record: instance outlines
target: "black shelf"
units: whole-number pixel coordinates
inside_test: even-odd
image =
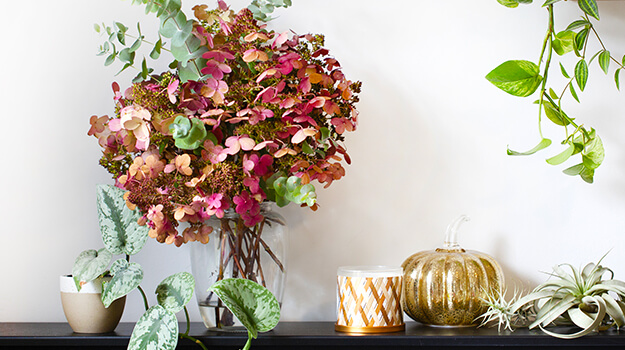
[[[252,349],[257,350],[273,349],[279,350],[336,349],[357,349],[362,350],[385,349],[487,349],[501,348],[512,349],[546,348],[565,349],[625,349],[625,333],[614,329],[572,340],[565,340],[551,337],[538,330],[519,329],[514,332],[500,332],[492,328],[453,328],[429,327],[414,323],[407,323],[405,331],[393,333],[366,335],[354,335],[336,332],[332,322],[281,322],[273,331],[261,334],[252,343]],[[104,334],[78,334],[73,332],[67,323],[0,323],[0,349],[6,350],[21,349],[126,349],[134,324],[130,323],[120,323],[115,332]],[[208,331],[201,323],[192,323],[189,334],[201,340],[210,350],[241,349],[246,342],[247,336],[246,332],[230,333]],[[187,340],[180,340],[177,349],[200,349],[199,346]],[[184,330],[186,326],[182,323],[179,329]]]

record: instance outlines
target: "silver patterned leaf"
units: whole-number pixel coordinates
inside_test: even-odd
[[[146,242],[148,236],[149,226],[140,226],[137,221],[143,216],[138,209],[130,210],[127,206],[123,196],[125,191],[114,186],[97,184],[97,205],[99,221],[103,241],[106,248],[113,254],[120,254],[133,255],[140,251]]]
[[[155,305],[146,311],[137,322],[133,330],[127,350],[143,350],[147,349],[162,350],[171,350],[175,349],[178,341],[178,323],[175,314],[159,305]]]
[[[111,267],[110,272],[113,277],[109,282],[105,284],[102,294],[102,301],[105,307],[108,307],[115,300],[124,296],[134,289],[137,288],[142,281],[143,277],[143,271],[140,265],[136,263],[129,263],[124,259],[117,259]]]
[[[158,286],[156,290],[158,304],[162,306],[166,309],[174,313],[181,311],[186,304],[191,300],[194,291],[195,281],[192,275],[187,272],[181,272],[170,276],[163,280]]]
[[[209,290],[215,292],[222,301],[245,326],[252,337],[256,338],[258,332],[265,332],[271,330],[278,324],[280,317],[280,307],[274,295],[267,289],[255,282],[246,279],[236,278],[230,278],[216,282]]]
[[[94,250],[86,250],[80,253],[78,257],[77,257],[73,266],[72,273],[74,279],[78,290],[80,291],[81,287],[81,283],[87,283],[92,281],[105,272],[112,258],[112,254],[105,248],[103,248],[98,251]]]

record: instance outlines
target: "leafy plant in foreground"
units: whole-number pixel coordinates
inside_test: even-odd
[[[565,112],[562,107],[563,98],[569,95],[579,103],[580,99],[577,91],[584,91],[587,85],[589,73],[589,67],[595,59],[603,72],[608,74],[611,64],[617,67],[614,73],[615,88],[620,89],[619,75],[625,64],[625,56],[620,60],[614,57],[604,44],[596,31],[593,21],[600,18],[596,0],[578,0],[579,7],[582,12],[581,18],[570,23],[564,30],[556,31],[554,17],[554,5],[561,0],[546,0],[543,5],[548,11],[547,31],[542,46],[539,58],[537,63],[525,60],[511,60],[503,63],[487,74],[486,79],[502,90],[515,96],[524,97],[533,96],[538,90],[538,98],[535,102],[538,106],[538,127],[541,140],[534,148],[525,152],[519,152],[508,149],[508,155],[530,155],[550,146],[553,141],[543,136],[541,127],[542,117],[546,116],[551,122],[564,128],[565,136],[560,143],[566,148],[560,153],[547,159],[547,163],[554,165],[562,164],[575,155],[581,156],[581,162],[562,171],[568,175],[579,175],[585,182],[592,183],[596,169],[601,165],[604,159],[604,148],[601,139],[593,128],[587,128]],[[575,66],[567,69],[561,62],[557,69],[567,82],[558,90],[548,86],[548,78],[555,54],[560,56],[572,53],[578,58]],[[498,0],[502,5],[513,8],[521,4],[532,3],[532,0]],[[593,55],[589,44],[593,37],[600,46]]]

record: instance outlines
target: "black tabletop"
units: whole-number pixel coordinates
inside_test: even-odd
[[[499,332],[493,328],[448,328],[423,326],[417,323],[407,323],[405,331],[384,334],[358,335],[336,332],[332,322],[281,322],[274,330],[261,334],[252,343],[252,349],[357,349],[361,350],[376,349],[473,349],[494,348],[519,349],[540,348],[575,349],[625,349],[625,333],[614,329],[571,340],[563,340],[546,335],[539,330],[518,329],[514,332]],[[121,323],[114,332],[105,334],[78,334],[73,332],[67,323],[0,323],[0,349],[76,349],[80,348],[101,349],[126,349],[134,324],[130,323]],[[246,332],[216,332],[207,330],[202,323],[192,323],[189,334],[201,340],[210,350],[221,349],[241,349],[248,338]],[[178,349],[201,349],[198,345],[182,338],[178,344]],[[183,331],[187,327],[182,323],[179,328]]]

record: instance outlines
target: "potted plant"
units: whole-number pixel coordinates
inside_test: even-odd
[[[518,97],[532,97],[538,107],[540,141],[533,149],[523,152],[508,149],[508,155],[530,155],[550,146],[552,141],[544,136],[541,127],[541,122],[545,117],[551,122],[563,128],[564,136],[560,143],[564,147],[560,153],[545,160],[552,165],[560,165],[573,156],[579,156],[582,161],[563,170],[566,175],[579,176],[588,183],[593,183],[596,169],[601,165],[604,159],[604,148],[601,139],[595,130],[586,126],[575,118],[565,112],[563,107],[567,96],[580,103],[579,92],[583,92],[587,85],[590,66],[595,60],[605,74],[610,73],[610,69],[614,66],[614,81],[617,89],[620,89],[620,73],[625,67],[625,55],[620,59],[605,46],[593,22],[600,20],[599,9],[596,0],[577,0],[582,17],[572,21],[565,29],[556,30],[554,15],[556,5],[561,0],[546,0],[542,5],[546,10],[548,18],[546,34],[543,41],[538,61],[518,60],[506,61],[491,71],[486,77],[494,85],[506,92]],[[556,58],[565,55],[576,55],[576,64],[572,67],[567,67],[561,62],[556,66]],[[549,78],[555,74],[560,74],[566,82],[560,88],[548,86]],[[497,0],[500,4],[512,8],[522,4],[532,3],[532,0]]]
[[[139,73],[130,87],[124,91],[114,82],[115,115],[111,116],[92,116],[89,134],[97,138],[104,152],[100,162],[113,176],[116,186],[126,191],[126,202],[144,214],[138,222],[149,227],[149,236],[162,243],[180,245],[195,241],[194,254],[204,254],[194,260],[199,304],[214,308],[216,325],[232,325],[232,315],[220,313],[222,306],[212,292],[204,293],[214,281],[230,277],[250,279],[270,289],[280,300],[284,283],[285,263],[284,251],[285,219],[270,212],[270,202],[282,206],[292,203],[316,210],[317,202],[314,181],[327,187],[344,176],[343,162],[351,161],[342,142],[346,133],[355,130],[357,123],[356,104],[361,85],[346,78],[338,61],[328,54],[322,35],[298,35],[266,29],[266,22],[273,8],[290,6],[289,0],[254,1],[250,6],[235,13],[222,0],[214,10],[206,5],[194,6],[192,20],[183,12],[179,1],[159,0],[135,0],[160,19],[159,36],[150,42],[142,33],[138,24],[136,34],[123,24],[95,26],[107,38],[101,48],[107,64],[120,61],[124,70],[140,62]],[[159,59],[165,50],[172,56],[171,70],[156,75],[147,60]],[[139,49],[149,44],[149,55],[140,59]],[[210,265],[197,263],[218,256]],[[200,253],[202,244],[214,250]]]
[[[140,252],[147,239],[147,228],[136,223],[140,215],[138,211],[128,209],[123,198],[123,190],[108,185],[97,185],[97,205],[100,229],[105,247],[97,251],[92,249],[81,252],[74,262],[71,276],[61,276],[61,296],[64,312],[71,327],[76,333],[100,333],[113,331],[120,320],[124,307],[126,294],[138,287],[144,275],[140,265],[130,262],[130,256]],[[110,266],[113,255],[125,254],[125,258],[118,259]]]
[[[138,321],[132,333],[128,348],[140,350],[156,346],[160,349],[175,349],[179,339],[188,339],[207,349],[200,341],[189,335],[189,319],[186,307],[194,292],[195,282],[193,276],[187,272],[181,272],[168,277],[161,282],[155,290],[158,304],[150,307],[145,293],[140,285],[143,279],[143,268],[138,264],[130,261],[130,257],[141,251],[147,239],[148,228],[137,224],[137,219],[142,216],[138,209],[129,209],[124,198],[125,191],[110,185],[97,185],[97,192],[99,222],[105,248],[98,250],[85,250],[76,259],[73,269],[73,276],[61,276],[61,295],[64,312],[72,329],[78,333],[103,333],[113,331],[119,322],[124,307],[126,295],[136,289],[141,293],[146,311]],[[265,288],[254,282],[240,279],[225,279],[211,288],[221,299],[225,307],[229,308],[242,322],[249,335],[245,348],[249,348],[252,339],[257,337],[258,332],[270,331],[278,323],[280,316],[279,304],[273,295]],[[185,332],[179,332],[176,313],[185,310],[187,328]],[[124,256],[111,263],[113,256],[118,254]]]

